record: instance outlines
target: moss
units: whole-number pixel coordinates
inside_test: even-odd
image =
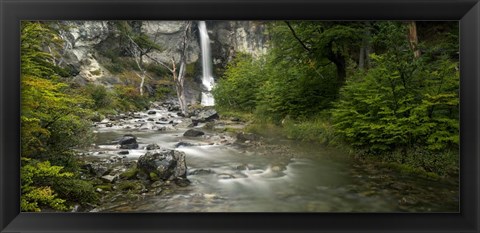
[[[102,73],[100,69],[98,70],[90,71],[91,74],[97,76],[101,75],[101,73]]]
[[[135,178],[137,174],[139,171],[139,169],[135,167],[131,167],[133,168],[128,169],[124,172],[121,175],[120,173],[120,178],[123,179],[131,179]]]
[[[158,175],[156,173],[152,172],[150,172],[149,176],[151,181],[158,181],[159,179]]]
[[[99,188],[105,191],[112,191],[113,189],[113,185],[111,184],[101,184],[103,185],[99,185],[95,186],[96,189]]]
[[[139,190],[143,189],[143,185],[140,182],[136,181],[126,181],[119,183],[117,187],[119,188],[118,189],[123,191],[126,190]]]

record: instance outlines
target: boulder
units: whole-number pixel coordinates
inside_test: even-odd
[[[188,137],[196,137],[204,135],[205,133],[201,131],[193,129],[190,129],[186,131],[183,135],[183,136]]]
[[[138,148],[138,144],[136,140],[136,136],[130,134],[126,134],[128,135],[124,135],[119,141],[118,144],[119,144],[121,149],[136,149]]]
[[[150,144],[146,146],[146,150],[154,150],[162,148],[157,144]]]
[[[204,109],[200,111],[199,110],[198,114],[194,114],[197,116],[193,116],[190,118],[194,121],[201,122],[209,122],[219,118],[219,116],[217,112],[213,109]]]
[[[187,173],[187,169],[185,157],[185,153],[179,151],[173,150],[163,149],[165,150],[155,150],[149,151],[144,155],[140,156],[137,163],[137,167],[147,174],[155,173],[158,178],[162,180],[176,180],[180,178],[186,178]]]
[[[100,164],[94,163],[90,164],[86,164],[85,167],[90,173],[96,175],[98,177],[100,177],[106,174],[108,170],[108,167],[105,166]]]
[[[146,113],[149,115],[155,115],[157,112],[153,110],[149,111]]]

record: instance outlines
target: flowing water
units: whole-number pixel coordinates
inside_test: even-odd
[[[212,59],[211,55],[210,42],[205,21],[199,21],[198,24],[202,57],[202,83],[205,89],[202,93],[201,100],[201,104],[204,106],[214,106],[214,99],[211,93],[211,91],[214,85],[214,80],[212,72]]]
[[[196,138],[186,138],[181,135],[188,128],[166,131],[104,128],[99,130],[97,142],[102,150],[116,151],[110,142],[127,133],[134,133],[137,137],[141,148],[150,143],[155,143],[172,150],[179,141],[186,142],[194,145],[176,148],[186,153],[188,171],[188,178],[191,182],[190,186],[177,188],[171,192],[149,197],[107,210],[117,212],[298,212],[458,212],[458,182],[446,180],[437,181],[397,172],[377,164],[355,162],[340,152],[320,145],[303,144],[287,140],[270,141],[271,146],[261,150],[256,147],[252,147],[218,143],[218,139],[225,136],[208,130],[205,136]],[[142,149],[129,150],[128,158],[135,160],[146,151]],[[294,151],[293,156],[285,152],[285,148]],[[94,156],[106,156],[107,153]]]

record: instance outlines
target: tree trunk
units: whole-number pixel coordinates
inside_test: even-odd
[[[416,22],[414,21],[408,21],[408,36],[410,47],[413,52],[414,56],[414,58],[417,58],[421,56],[420,51],[418,47],[418,39],[417,35]]]
[[[337,78],[339,86],[341,86],[345,83],[346,75],[346,63],[345,58],[341,55],[337,55],[333,61],[333,62],[336,66],[337,72]]]
[[[359,56],[358,68],[361,70],[363,70],[365,66],[365,54],[366,50],[365,46],[362,45],[360,49]],[[362,44],[364,44],[363,41]]]
[[[187,110],[185,94],[184,90],[184,86],[185,66],[185,59],[182,59],[180,63],[180,67],[177,75],[175,62],[172,58],[172,72],[175,83],[176,91],[179,102],[180,108],[183,114],[186,114]]]

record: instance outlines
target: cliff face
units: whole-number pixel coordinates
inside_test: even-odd
[[[60,34],[66,42],[62,57],[62,66],[68,66],[78,82],[85,83],[89,82],[107,85],[119,83],[119,79],[111,67],[118,64],[113,51],[120,51],[119,30],[112,21],[65,21]],[[215,79],[219,73],[234,56],[239,52],[251,54],[256,57],[266,52],[267,46],[266,26],[263,22],[241,21],[207,21],[207,28],[211,43]],[[134,30],[141,31],[162,48],[161,51],[153,51],[148,53],[149,56],[170,65],[173,58],[177,62],[180,57],[181,43],[184,33],[186,21],[138,21],[131,24]],[[193,22],[191,30],[188,37],[186,53],[187,63],[194,67],[189,75],[196,81],[201,74],[201,51],[197,22]],[[152,63],[151,59],[144,59],[145,64]],[[129,54],[123,54],[119,53],[128,60]]]

